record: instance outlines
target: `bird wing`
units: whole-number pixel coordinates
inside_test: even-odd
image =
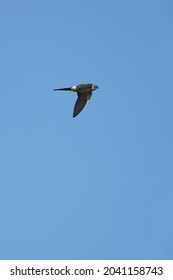
[[[74,107],[73,116],[74,117],[75,117],[82,111],[86,104],[89,99],[91,98],[92,92],[91,92],[87,94],[82,94],[78,92],[77,95],[78,93],[78,97]]]

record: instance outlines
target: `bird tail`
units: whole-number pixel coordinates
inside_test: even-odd
[[[71,90],[71,88],[61,88],[59,89],[54,89],[54,91],[61,90],[65,90],[63,91],[67,90]]]

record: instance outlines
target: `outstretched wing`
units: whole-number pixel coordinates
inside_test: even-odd
[[[73,116],[74,117],[75,117],[82,111],[86,104],[89,99],[91,98],[92,92],[91,92],[87,94],[76,93],[78,94],[78,97],[74,107]]]

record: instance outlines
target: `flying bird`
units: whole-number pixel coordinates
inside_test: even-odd
[[[58,90],[67,91],[72,91],[77,92],[78,97],[75,104],[73,112],[73,117],[75,117],[82,111],[85,106],[87,102],[91,97],[92,95],[92,91],[98,89],[98,86],[93,84],[87,83],[89,84],[83,84],[77,85],[67,88],[54,89],[54,91]]]

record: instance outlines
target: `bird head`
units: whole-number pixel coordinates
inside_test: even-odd
[[[99,88],[98,86],[93,84],[92,86],[92,90],[95,90]]]

